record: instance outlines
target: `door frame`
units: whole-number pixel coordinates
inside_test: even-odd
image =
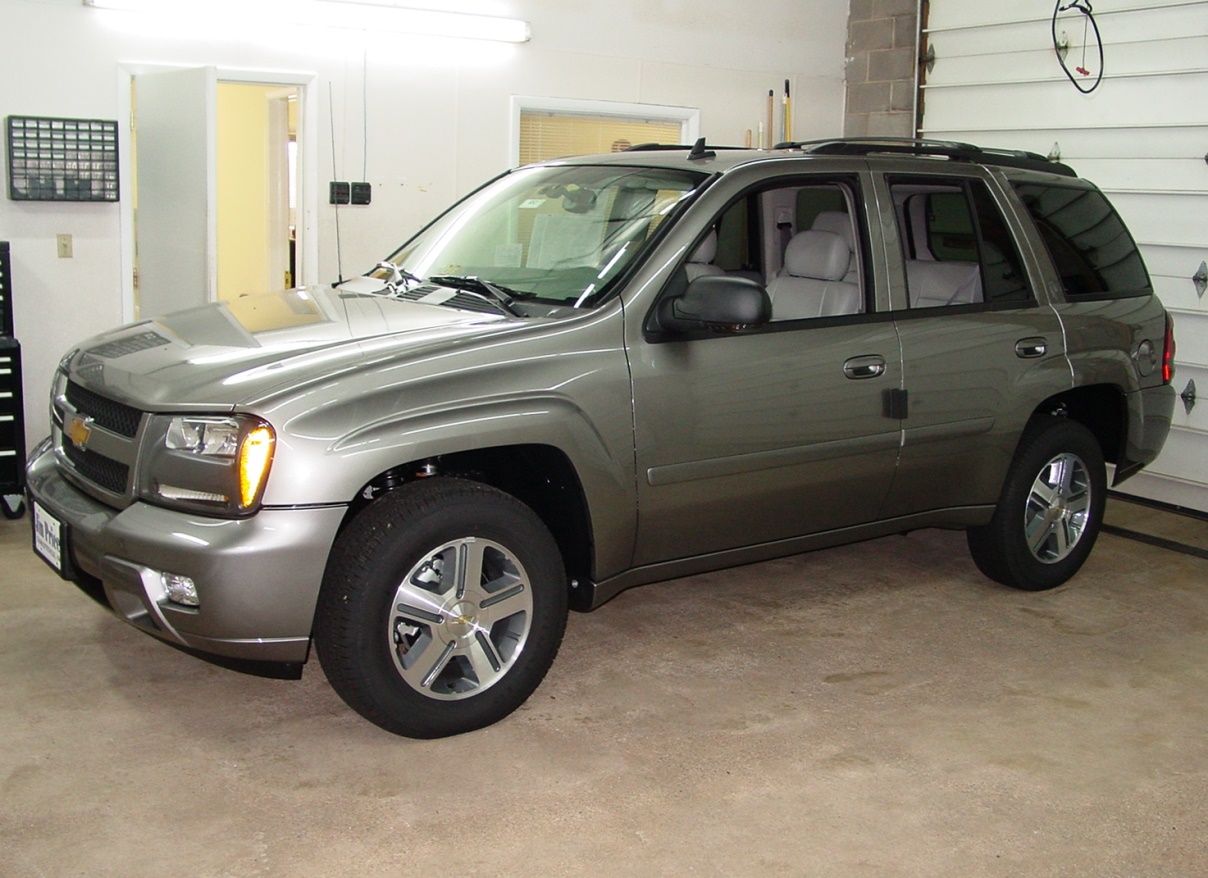
[[[319,204],[319,157],[317,73],[271,70],[238,69],[216,66],[218,82],[249,83],[297,88],[299,93],[298,134],[298,185],[296,217],[296,257],[297,275],[294,279],[295,286],[317,283],[319,272],[318,222]],[[133,192],[135,170],[132,134],[132,109],[131,94],[134,77],[139,74],[160,72],[204,65],[168,65],[138,62],[118,62],[118,118],[129,121],[118,126],[119,166],[120,246],[123,323],[135,320],[134,270],[135,266],[135,226]]]

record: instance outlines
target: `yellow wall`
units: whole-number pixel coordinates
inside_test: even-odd
[[[219,83],[217,102],[217,287],[219,300],[280,288],[280,282],[274,285],[269,281],[269,159],[269,93],[280,89],[259,85]]]

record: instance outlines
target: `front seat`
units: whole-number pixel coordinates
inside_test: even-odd
[[[859,285],[844,281],[851,261],[851,253],[846,242],[836,233],[818,230],[809,230],[796,234],[787,245],[784,258],[784,272],[767,286],[773,307],[773,320],[787,320],[853,314],[862,311]]]
[[[723,269],[711,263],[716,256],[718,241],[716,230],[711,230],[688,258],[684,268],[689,282],[700,276],[709,275],[719,275],[725,273]]]

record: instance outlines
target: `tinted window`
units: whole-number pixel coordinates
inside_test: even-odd
[[[970,185],[969,192],[975,208],[979,230],[979,247],[986,298],[990,302],[1025,302],[1031,299],[1031,290],[1024,273],[1014,240],[997,206],[983,183],[977,181]]]
[[[1015,188],[1036,224],[1063,284],[1066,295],[1073,298],[1106,298],[1145,295],[1151,292],[1150,281],[1142,259],[1130,234],[1106,198],[1099,190],[1016,182]]]

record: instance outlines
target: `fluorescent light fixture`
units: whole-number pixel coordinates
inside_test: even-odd
[[[521,43],[531,38],[529,21],[520,19],[396,6],[383,3],[353,2],[346,0],[83,0],[84,5],[96,8],[146,13],[185,18],[202,16],[212,20],[215,15],[228,13],[236,20],[245,20],[250,16],[285,23],[373,31],[385,31],[418,35]]]

